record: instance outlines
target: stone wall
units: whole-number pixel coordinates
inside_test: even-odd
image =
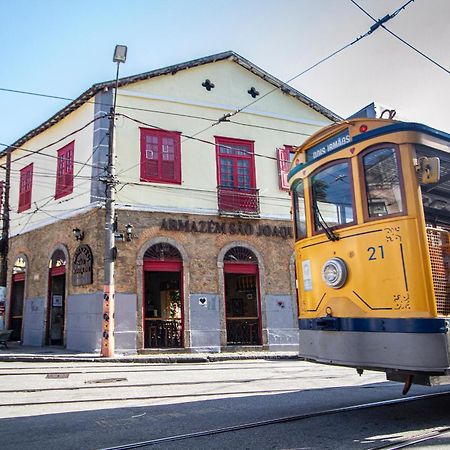
[[[293,250],[292,230],[290,222],[261,219],[246,219],[122,210],[117,212],[118,233],[125,233],[125,224],[130,223],[134,226],[132,240],[116,241],[118,255],[115,266],[116,305],[116,348],[130,353],[143,347],[142,321],[143,289],[143,255],[152,243],[163,241],[171,243],[179,249],[183,256],[183,273],[185,346],[193,351],[218,350],[226,345],[224,298],[223,257],[228,249],[234,246],[244,246],[252,250],[258,258],[260,284],[259,288],[263,339],[264,346],[272,349],[296,345],[296,305],[292,290],[294,276],[291,261]],[[24,316],[24,337],[27,342],[37,345],[44,340],[48,290],[48,263],[55,248],[63,249],[67,256],[66,281],[65,342],[68,348],[85,351],[97,351],[100,345],[101,311],[103,283],[104,237],[105,210],[96,208],[84,214],[11,238],[10,245],[8,277],[10,282],[14,260],[21,254],[27,260]],[[72,262],[75,251],[80,244],[73,236],[72,228],[80,228],[86,235],[81,243],[90,246],[93,254],[93,283],[83,286],[72,286]],[[37,298],[41,299],[40,321],[35,321],[36,314],[31,303]],[[199,304],[199,298],[207,298],[207,305]],[[43,330],[39,336],[39,327]]]

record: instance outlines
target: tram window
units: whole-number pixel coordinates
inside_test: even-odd
[[[403,207],[397,157],[395,149],[391,148],[382,148],[370,152],[364,155],[363,160],[364,174],[366,189],[369,218],[380,217],[403,212]]]
[[[293,188],[293,198],[294,212],[295,228],[295,232],[296,240],[306,237],[306,213],[304,193],[304,187],[303,180],[299,180]]]
[[[350,167],[348,162],[341,162],[328,166],[312,176],[312,196],[314,216],[314,226],[316,231],[320,231],[328,227],[345,225],[354,222],[354,210]]]

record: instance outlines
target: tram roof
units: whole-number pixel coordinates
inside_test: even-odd
[[[420,123],[395,121],[388,119],[378,119],[356,118],[333,124],[320,130],[303,143],[300,147],[297,148],[298,153],[303,154],[303,162],[292,167],[288,175],[288,180],[306,166],[319,159],[356,144],[379,136],[400,132],[410,131],[422,133],[435,138],[435,139],[450,143],[450,134],[436,129]],[[353,131],[359,125],[367,125],[367,131],[360,131],[355,134]],[[293,164],[298,160],[296,155]],[[351,126],[352,128],[352,133],[349,132]]]
[[[400,132],[410,131],[424,134],[444,144],[450,144],[450,134],[419,123],[403,122],[384,119],[368,119],[360,118],[345,121],[326,127],[315,134],[298,149],[298,153],[304,153],[305,163],[293,167],[289,173],[288,180],[305,167],[321,158],[370,139],[389,134]],[[440,179],[437,183],[421,186],[424,210],[427,220],[438,225],[450,226],[450,153],[421,144],[418,141],[416,149],[419,156],[440,157]],[[364,124],[368,125],[368,130],[364,132],[350,133],[348,131],[350,126],[360,126]],[[333,147],[335,137],[340,136],[343,144]],[[329,151],[319,152],[327,143],[334,148]],[[308,160],[307,156],[310,151],[318,151],[317,155]]]

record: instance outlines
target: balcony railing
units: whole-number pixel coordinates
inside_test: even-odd
[[[224,186],[217,186],[219,214],[225,213],[242,214],[255,216],[259,216],[259,189],[248,189],[232,188]]]
[[[250,318],[233,318],[227,317],[227,345],[261,345],[259,326],[259,320]]]
[[[182,330],[181,319],[175,319],[165,320],[161,319],[145,318],[144,345],[147,348],[178,348],[182,346]]]

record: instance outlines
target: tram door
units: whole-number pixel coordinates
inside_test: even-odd
[[[48,326],[48,330],[47,345],[63,345],[64,341],[65,311],[65,273],[57,275],[50,275],[49,303]]]
[[[11,298],[10,313],[10,317],[9,328],[13,330],[11,337],[11,341],[20,341],[22,337],[23,310],[24,302],[25,274],[26,273],[19,273],[13,275],[12,282]]]
[[[258,290],[258,273],[256,264],[247,264],[225,263],[224,267],[225,287],[226,317],[227,339],[227,345],[261,345],[261,331],[260,314]]]

